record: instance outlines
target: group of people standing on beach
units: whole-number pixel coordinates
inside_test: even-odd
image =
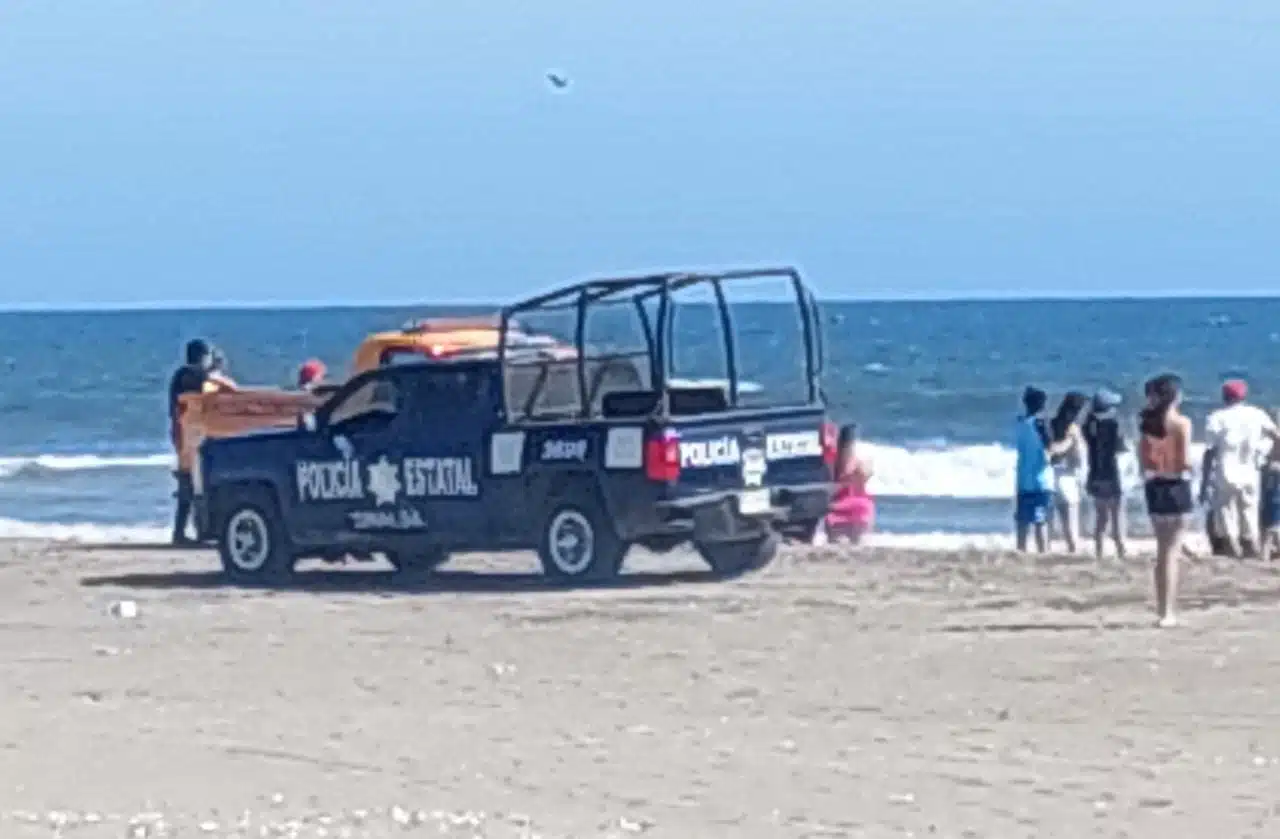
[[[1156,546],[1155,586],[1160,627],[1174,626],[1179,561],[1189,517],[1198,502],[1209,510],[1209,531],[1217,553],[1243,557],[1259,554],[1268,561],[1280,538],[1280,430],[1274,417],[1247,402],[1248,386],[1242,379],[1231,379],[1222,385],[1222,405],[1207,417],[1199,493],[1192,491],[1192,421],[1182,413],[1183,382],[1174,374],[1162,374],[1144,383],[1145,404],[1139,414],[1137,458]],[[1091,399],[1078,392],[1067,393],[1052,419],[1046,419],[1047,396],[1043,390],[1029,386],[1023,393],[1023,410],[1016,423],[1015,442],[1017,454],[1015,518],[1018,550],[1025,550],[1032,533],[1040,552],[1048,549],[1051,523],[1059,523],[1068,551],[1076,551],[1081,498],[1085,494],[1092,498],[1096,512],[1095,549],[1100,558],[1109,531],[1120,557],[1124,555],[1124,487],[1121,480],[1120,455],[1131,448],[1118,418],[1119,395],[1102,389]]]

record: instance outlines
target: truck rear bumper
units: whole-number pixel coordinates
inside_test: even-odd
[[[700,541],[721,541],[747,537],[767,527],[786,532],[807,530],[826,515],[834,488],[833,484],[824,483],[753,490],[735,490],[658,503],[659,515],[668,532],[686,532],[690,537]],[[768,505],[764,508],[745,511],[743,501],[754,492],[768,492]]]

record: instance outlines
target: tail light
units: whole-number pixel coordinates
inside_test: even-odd
[[[669,430],[664,430],[646,441],[644,453],[645,476],[650,480],[669,483],[677,481],[680,475],[680,453],[678,436]]]
[[[824,421],[822,428],[822,441],[823,459],[829,470],[834,474],[838,453],[838,440],[839,434],[838,427],[830,421]]]

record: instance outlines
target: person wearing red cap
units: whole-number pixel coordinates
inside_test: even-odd
[[[1262,466],[1273,441],[1280,440],[1280,429],[1264,410],[1247,403],[1248,387],[1243,379],[1229,379],[1222,386],[1223,406],[1209,414],[1206,425],[1206,469],[1209,479],[1205,486],[1216,529],[1229,556],[1256,556],[1258,550],[1259,490]]]
[[[299,368],[297,378],[297,384],[300,390],[313,391],[323,385],[323,380],[327,372],[325,365],[317,359],[310,359],[302,364]]]

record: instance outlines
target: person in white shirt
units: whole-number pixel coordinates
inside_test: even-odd
[[[1210,473],[1209,494],[1217,529],[1231,555],[1255,554],[1258,546],[1259,490],[1262,462],[1269,453],[1272,441],[1280,439],[1280,431],[1267,412],[1245,402],[1248,390],[1244,380],[1232,379],[1222,385],[1223,406],[1210,414],[1206,424],[1207,469]]]

